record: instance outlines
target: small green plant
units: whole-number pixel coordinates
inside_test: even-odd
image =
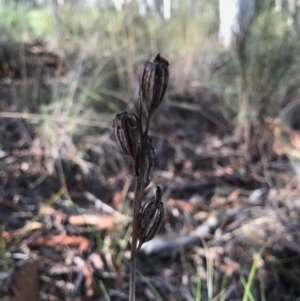
[[[147,62],[141,72],[139,90],[139,113],[137,117],[134,113],[123,112],[119,113],[114,120],[113,124],[114,132],[117,142],[122,151],[130,157],[131,164],[135,178],[135,193],[133,219],[133,227],[131,249],[131,261],[130,284],[129,301],[135,301],[135,286],[136,260],[137,252],[144,243],[152,239],[157,232],[161,224],[164,213],[163,203],[161,201],[161,188],[157,186],[156,196],[156,200],[145,204],[141,206],[145,188],[150,184],[151,180],[150,176],[153,168],[155,152],[150,138],[148,134],[151,119],[154,112],[159,106],[163,100],[168,83],[169,74],[168,69],[169,62],[158,54]],[[144,114],[146,120],[144,125],[143,120]],[[138,239],[139,243],[137,248]]]

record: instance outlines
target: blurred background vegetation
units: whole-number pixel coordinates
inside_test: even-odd
[[[55,1],[2,1],[0,10],[1,52],[2,69],[8,63],[9,78],[18,78],[21,82],[14,83],[14,90],[4,111],[36,113],[43,119],[55,116],[65,121],[64,131],[78,150],[84,151],[89,132],[98,133],[109,126],[114,115],[118,112],[132,107],[137,97],[138,71],[142,63],[158,51],[167,56],[171,64],[171,82],[168,94],[183,94],[195,87],[199,90],[204,87],[211,89],[222,100],[219,104],[222,114],[237,129],[239,138],[251,140],[249,128],[265,117],[279,117],[292,106],[290,97],[286,96],[287,90],[298,85],[299,69],[298,40],[288,24],[288,10],[285,1],[281,12],[276,12],[273,1],[262,1],[257,3],[255,17],[244,46],[245,57],[240,61],[239,47],[224,48],[218,40],[219,17],[218,1],[203,1],[177,1],[173,3],[171,19],[165,20],[156,9],[148,9],[147,16],[140,16],[138,2],[133,1],[125,2],[121,10],[117,10],[115,5],[108,1],[90,2],[73,2],[64,1],[62,5]],[[37,62],[26,62],[26,43],[39,43],[45,46],[46,51],[57,54],[51,76],[44,67],[37,68]],[[42,125],[43,134],[50,138],[55,127],[48,126],[52,123],[51,118]],[[172,105],[172,101],[169,97],[168,105]],[[247,93],[247,101],[242,100]],[[77,128],[78,123],[85,124]]]

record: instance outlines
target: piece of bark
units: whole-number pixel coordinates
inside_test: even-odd
[[[15,281],[12,283],[11,288],[14,294],[14,297],[13,301],[33,301],[37,300],[38,296],[39,285],[38,270],[38,266],[37,262],[33,262],[21,268],[21,270],[19,271]]]

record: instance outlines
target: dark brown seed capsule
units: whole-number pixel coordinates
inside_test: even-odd
[[[153,239],[159,228],[162,222],[164,214],[164,207],[161,201],[161,191],[160,187],[157,187],[156,194],[156,200],[154,201],[145,203],[142,208],[140,213],[139,220],[139,230],[138,234],[139,244],[137,250],[139,250],[144,243]]]
[[[155,152],[153,147],[151,143],[152,143],[151,139],[148,137],[146,153],[147,159],[146,164],[147,162],[147,172],[145,182],[145,187],[146,187],[150,184],[151,180],[151,177],[150,177],[152,170],[154,166],[154,160]]]
[[[122,112],[117,114],[113,122],[114,134],[115,134],[116,140],[119,146],[123,151],[126,155],[130,156],[131,162],[135,173],[136,171],[136,158],[138,143],[137,144],[138,138],[138,118],[135,114],[126,112]]]
[[[143,107],[145,111],[147,116],[152,115],[154,111],[158,108],[165,94],[168,83],[169,74],[168,70],[169,62],[158,54],[147,62],[142,70],[140,78],[140,100]]]

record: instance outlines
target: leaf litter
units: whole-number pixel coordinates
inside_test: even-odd
[[[266,300],[288,300],[285,296],[296,299],[300,294],[299,248],[300,244],[299,228],[300,196],[298,183],[290,164],[282,152],[278,153],[278,146],[268,124],[262,132],[267,136],[259,139],[266,139],[277,148],[263,154],[264,160],[247,160],[243,153],[244,145],[235,141],[232,128],[223,116],[218,97],[208,89],[190,89],[179,94],[168,95],[168,101],[154,117],[154,127],[150,133],[156,148],[155,167],[152,180],[162,186],[165,209],[162,226],[156,238],[143,245],[137,267],[140,272],[137,282],[137,300],[194,300],[196,283],[201,280],[202,295],[224,296],[224,300],[243,300],[243,278],[247,279],[256,254],[261,254],[251,291],[255,300],[261,300],[260,285],[264,287]],[[128,165],[120,163],[119,154],[108,153],[109,157],[118,167],[86,172],[75,162],[63,158],[60,162],[62,168],[60,173],[56,161],[48,158],[43,139],[36,129],[36,124],[29,119],[15,118],[1,117],[0,221],[2,226],[0,240],[1,253],[0,262],[0,299],[9,296],[14,300],[106,300],[105,293],[113,300],[126,300],[129,288],[129,272],[128,253],[130,245],[129,237],[131,221],[129,217],[133,201],[131,175]],[[155,185],[150,184],[145,198],[152,200],[155,194]],[[46,166],[49,162],[55,165],[51,174]],[[96,166],[98,161],[91,159],[87,163]],[[105,135],[112,138],[112,130],[106,130]],[[60,180],[62,171],[65,182],[65,188]],[[214,105],[207,106],[209,96]],[[31,51],[42,51],[32,46]],[[52,69],[55,61],[51,60]]]

